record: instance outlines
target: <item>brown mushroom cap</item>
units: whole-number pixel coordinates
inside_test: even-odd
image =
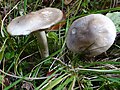
[[[79,52],[86,51],[84,52],[88,55],[86,56],[95,56],[100,54],[104,52],[109,49],[114,42],[116,35],[116,29],[114,23],[107,17],[103,15],[99,14],[93,14],[86,16],[78,19],[74,21],[69,30],[67,36],[67,45],[68,49],[69,49],[74,52]]]
[[[30,34],[30,33],[41,29],[45,29],[48,28],[57,23],[62,19],[63,15],[62,11],[56,8],[45,8],[38,11],[29,13],[29,14],[22,16],[20,16],[16,18],[11,21],[7,28],[8,33],[11,35],[26,35]]]

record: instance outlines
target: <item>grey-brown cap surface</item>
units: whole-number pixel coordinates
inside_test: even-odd
[[[84,52],[82,51],[86,52],[87,56],[95,56],[100,54],[104,52],[109,49],[114,42],[116,35],[116,29],[114,23],[107,17],[101,14],[93,14],[86,16],[78,19],[74,21],[69,30],[67,36],[67,45],[68,49],[69,49],[74,52]]]
[[[17,17],[11,21],[7,28],[8,33],[11,35],[26,35],[30,34],[30,33],[41,29],[45,29],[48,28],[57,23],[62,19],[63,15],[62,11],[56,8],[52,8],[48,7],[49,8],[45,8],[35,12],[32,12],[26,15]]]

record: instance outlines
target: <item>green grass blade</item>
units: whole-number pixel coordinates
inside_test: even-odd
[[[8,38],[6,38],[0,50],[0,61],[3,59],[4,53],[6,46],[7,45],[5,45]]]
[[[54,77],[54,76],[57,72],[62,71],[63,68],[60,68],[57,70],[51,75],[41,84],[39,84],[41,85],[36,88],[35,89],[35,90],[39,90],[41,88],[47,83],[48,83],[49,80],[53,77]]]
[[[75,82],[76,82],[76,78],[75,75],[72,83],[71,82],[69,89],[67,90],[74,90]]]
[[[70,76],[70,75],[63,74],[63,75],[57,78],[53,81],[52,81],[42,90],[50,90],[55,86],[61,82],[63,80]]]
[[[67,78],[64,82],[59,85],[60,86],[55,89],[57,90],[63,90],[63,88],[69,84],[69,83],[73,81],[74,77],[75,76],[70,76],[72,77]]]
[[[105,70],[93,69],[88,69],[78,68],[74,70],[81,71],[87,71],[92,72],[105,73],[109,73],[120,74],[120,70]]]

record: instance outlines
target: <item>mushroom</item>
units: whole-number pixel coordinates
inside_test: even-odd
[[[106,51],[111,47],[114,42],[116,35],[116,29],[114,23],[107,17],[101,14],[93,14],[86,16],[78,19],[74,21],[70,28],[68,32],[66,41],[68,49],[69,49],[74,52],[78,53],[80,52],[84,52],[86,56],[93,57],[98,55]]]
[[[45,32],[45,29],[46,31],[48,27],[49,28],[55,24],[61,21],[63,16],[63,15],[62,11],[56,8],[52,8],[48,7],[49,8],[45,8],[35,12],[32,12],[26,15],[17,17],[11,21],[7,28],[8,33],[13,36],[20,35],[27,35],[33,32],[35,32],[36,38],[37,36],[38,41],[40,44],[40,49],[41,57],[47,57],[49,56],[49,52],[48,47],[47,40]]]

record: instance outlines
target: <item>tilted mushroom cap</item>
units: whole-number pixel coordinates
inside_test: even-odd
[[[103,15],[99,14],[93,14],[86,16],[78,19],[74,21],[69,30],[67,36],[67,45],[68,49],[69,49],[74,52],[79,52],[86,51],[84,52],[88,55],[86,56],[95,56],[100,54],[104,52],[109,49],[114,42],[116,35],[116,29],[114,23],[107,17]]]
[[[44,8],[46,9],[42,9],[38,11],[29,13],[29,14],[22,16],[20,16],[16,18],[11,21],[7,28],[7,30],[10,35],[27,35],[34,31],[41,30],[39,29],[44,29],[48,28],[57,23],[62,19],[63,15],[62,11],[56,8]]]

